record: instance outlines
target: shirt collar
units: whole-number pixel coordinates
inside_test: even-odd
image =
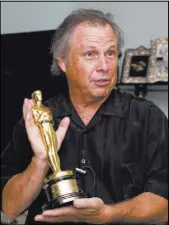
[[[58,96],[51,98],[49,102],[49,106],[53,106],[50,108],[53,108],[54,112],[53,113],[54,117],[59,117],[72,116],[73,113],[75,109],[74,108],[71,102],[70,97],[68,92],[61,94]],[[102,105],[99,110],[100,112],[100,114],[113,116],[122,117],[123,117],[122,104],[122,97],[120,93],[117,89],[113,89],[111,93],[104,103]]]
[[[66,90],[66,92],[60,94],[51,98],[47,101],[47,105],[51,108],[52,112],[54,118],[70,116],[72,115],[73,109],[69,96],[69,95]]]
[[[123,118],[124,116],[123,117],[122,102],[122,96],[120,92],[118,92],[120,91],[114,88],[109,96],[103,104],[103,105],[102,109],[101,114],[106,115],[115,116]]]

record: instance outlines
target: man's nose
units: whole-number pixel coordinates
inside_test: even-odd
[[[97,72],[98,71],[104,71],[104,72],[108,71],[108,66],[107,61],[105,56],[100,56],[98,59],[96,67]]]

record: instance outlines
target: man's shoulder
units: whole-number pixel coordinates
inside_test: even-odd
[[[60,94],[53,96],[47,99],[44,103],[46,105],[50,105],[48,106],[54,107],[55,105],[60,103],[63,102],[64,98],[65,100],[65,94],[64,93],[60,93]]]
[[[124,116],[126,116],[132,113],[142,116],[140,115],[144,116],[146,114],[150,114],[154,112],[157,114],[164,114],[160,108],[153,102],[147,99],[143,98],[139,98],[133,95],[133,94],[118,90],[115,90],[115,98],[117,98],[119,102],[119,104],[121,104],[122,109]]]
[[[51,109],[54,119],[55,118],[67,116],[71,113],[72,109],[72,104],[71,106],[70,98],[68,93],[61,93],[57,95],[49,98],[48,100],[44,102],[44,106],[45,105]]]
[[[147,99],[143,98],[140,98],[133,95],[135,94],[130,93],[117,89],[115,89],[114,92],[114,98],[119,100],[119,103],[123,106],[131,107],[131,106],[135,105],[142,107],[142,106],[149,107],[152,105],[156,105],[153,102]],[[113,98],[112,99],[113,101]]]

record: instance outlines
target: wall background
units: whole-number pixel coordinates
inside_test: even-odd
[[[95,2],[2,2],[1,17],[2,21],[1,28],[1,33],[11,33],[55,29],[65,17],[73,10],[79,8],[93,8],[102,10],[105,12],[111,12],[114,16],[117,23],[121,28],[124,32],[126,40],[125,48],[132,47],[134,48],[141,44],[147,47],[149,46],[150,39],[154,37],[162,37],[168,35],[168,2],[97,2],[97,6]]]
[[[128,48],[135,48],[142,45],[148,48],[150,47],[150,40],[155,37],[164,37],[168,36],[168,2],[97,2],[97,4],[94,2],[1,2],[1,33],[3,34],[46,30],[55,29],[65,17],[73,10],[79,8],[92,8],[99,9],[105,12],[111,12],[114,16],[117,23],[124,32],[125,36],[125,46],[123,52]],[[167,91],[161,91],[159,92],[149,92],[147,98],[153,101],[168,115],[168,100]],[[120,72],[123,59],[123,56],[120,61]]]

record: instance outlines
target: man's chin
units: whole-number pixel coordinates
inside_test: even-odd
[[[91,91],[93,95],[99,97],[103,97],[103,98],[109,95],[113,88],[114,88],[115,85],[115,81],[112,85],[112,82],[110,85],[103,87],[96,87],[95,85]]]
[[[111,91],[111,90],[98,91],[98,90],[94,92],[93,91],[92,96],[95,97],[97,99],[103,99],[109,96],[109,95]]]

